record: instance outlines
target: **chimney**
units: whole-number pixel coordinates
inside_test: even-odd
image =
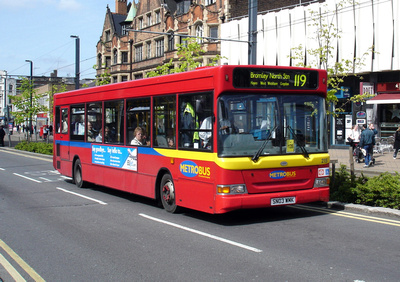
[[[127,0],[117,0],[115,1],[116,13],[119,14],[126,15],[127,13]]]

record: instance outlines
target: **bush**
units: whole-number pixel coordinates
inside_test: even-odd
[[[365,177],[362,173],[360,177],[351,176],[345,165],[341,165],[340,169],[335,172],[335,179],[333,183],[331,175],[330,196],[331,200],[349,203],[363,204],[364,205],[400,209],[400,174],[393,175],[387,172],[371,178]]]
[[[22,141],[15,146],[15,149],[32,152],[49,155],[52,155],[53,153],[53,145],[51,142],[50,144],[46,143],[32,142]]]
[[[357,196],[355,203],[373,206],[400,209],[400,176],[397,172],[393,175],[387,172],[386,172],[379,175],[369,179],[364,185],[358,184],[352,190]]]

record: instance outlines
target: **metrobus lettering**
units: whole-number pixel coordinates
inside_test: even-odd
[[[188,177],[193,177],[197,176],[204,177],[210,177],[210,167],[207,167],[199,166],[195,163],[191,161],[185,161],[180,164],[180,170],[182,174]]]
[[[296,171],[287,171],[289,172],[281,171],[274,171],[269,174],[270,178],[275,179],[281,179],[287,177],[295,177],[296,175]]]

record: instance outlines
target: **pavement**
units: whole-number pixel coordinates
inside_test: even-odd
[[[382,153],[376,153],[372,156],[375,158],[375,164],[364,169],[364,162],[360,163],[353,162],[354,168],[354,175],[359,176],[362,174],[369,177],[377,176],[385,172],[393,174],[400,172],[400,153],[398,154],[397,159],[393,159],[393,150],[386,150]],[[390,208],[372,207],[355,204],[351,204],[332,201],[327,203],[328,208],[372,214],[400,218],[400,210],[388,209]],[[338,170],[342,164],[346,166],[349,171],[351,167],[352,153],[348,146],[343,146],[343,148],[335,149],[329,149],[331,164],[330,163],[331,171]],[[25,139],[23,133],[15,133],[9,137],[6,135],[4,140],[5,148],[12,148],[21,141]],[[33,141],[44,142],[39,136],[34,135],[32,139]],[[53,139],[53,136],[49,136],[48,142],[52,143]]]

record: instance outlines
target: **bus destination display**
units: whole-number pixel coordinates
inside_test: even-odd
[[[267,69],[261,69],[236,68],[233,73],[233,81],[234,87],[241,88],[271,89],[316,89],[318,86],[318,71],[307,70],[301,71],[297,70]]]

